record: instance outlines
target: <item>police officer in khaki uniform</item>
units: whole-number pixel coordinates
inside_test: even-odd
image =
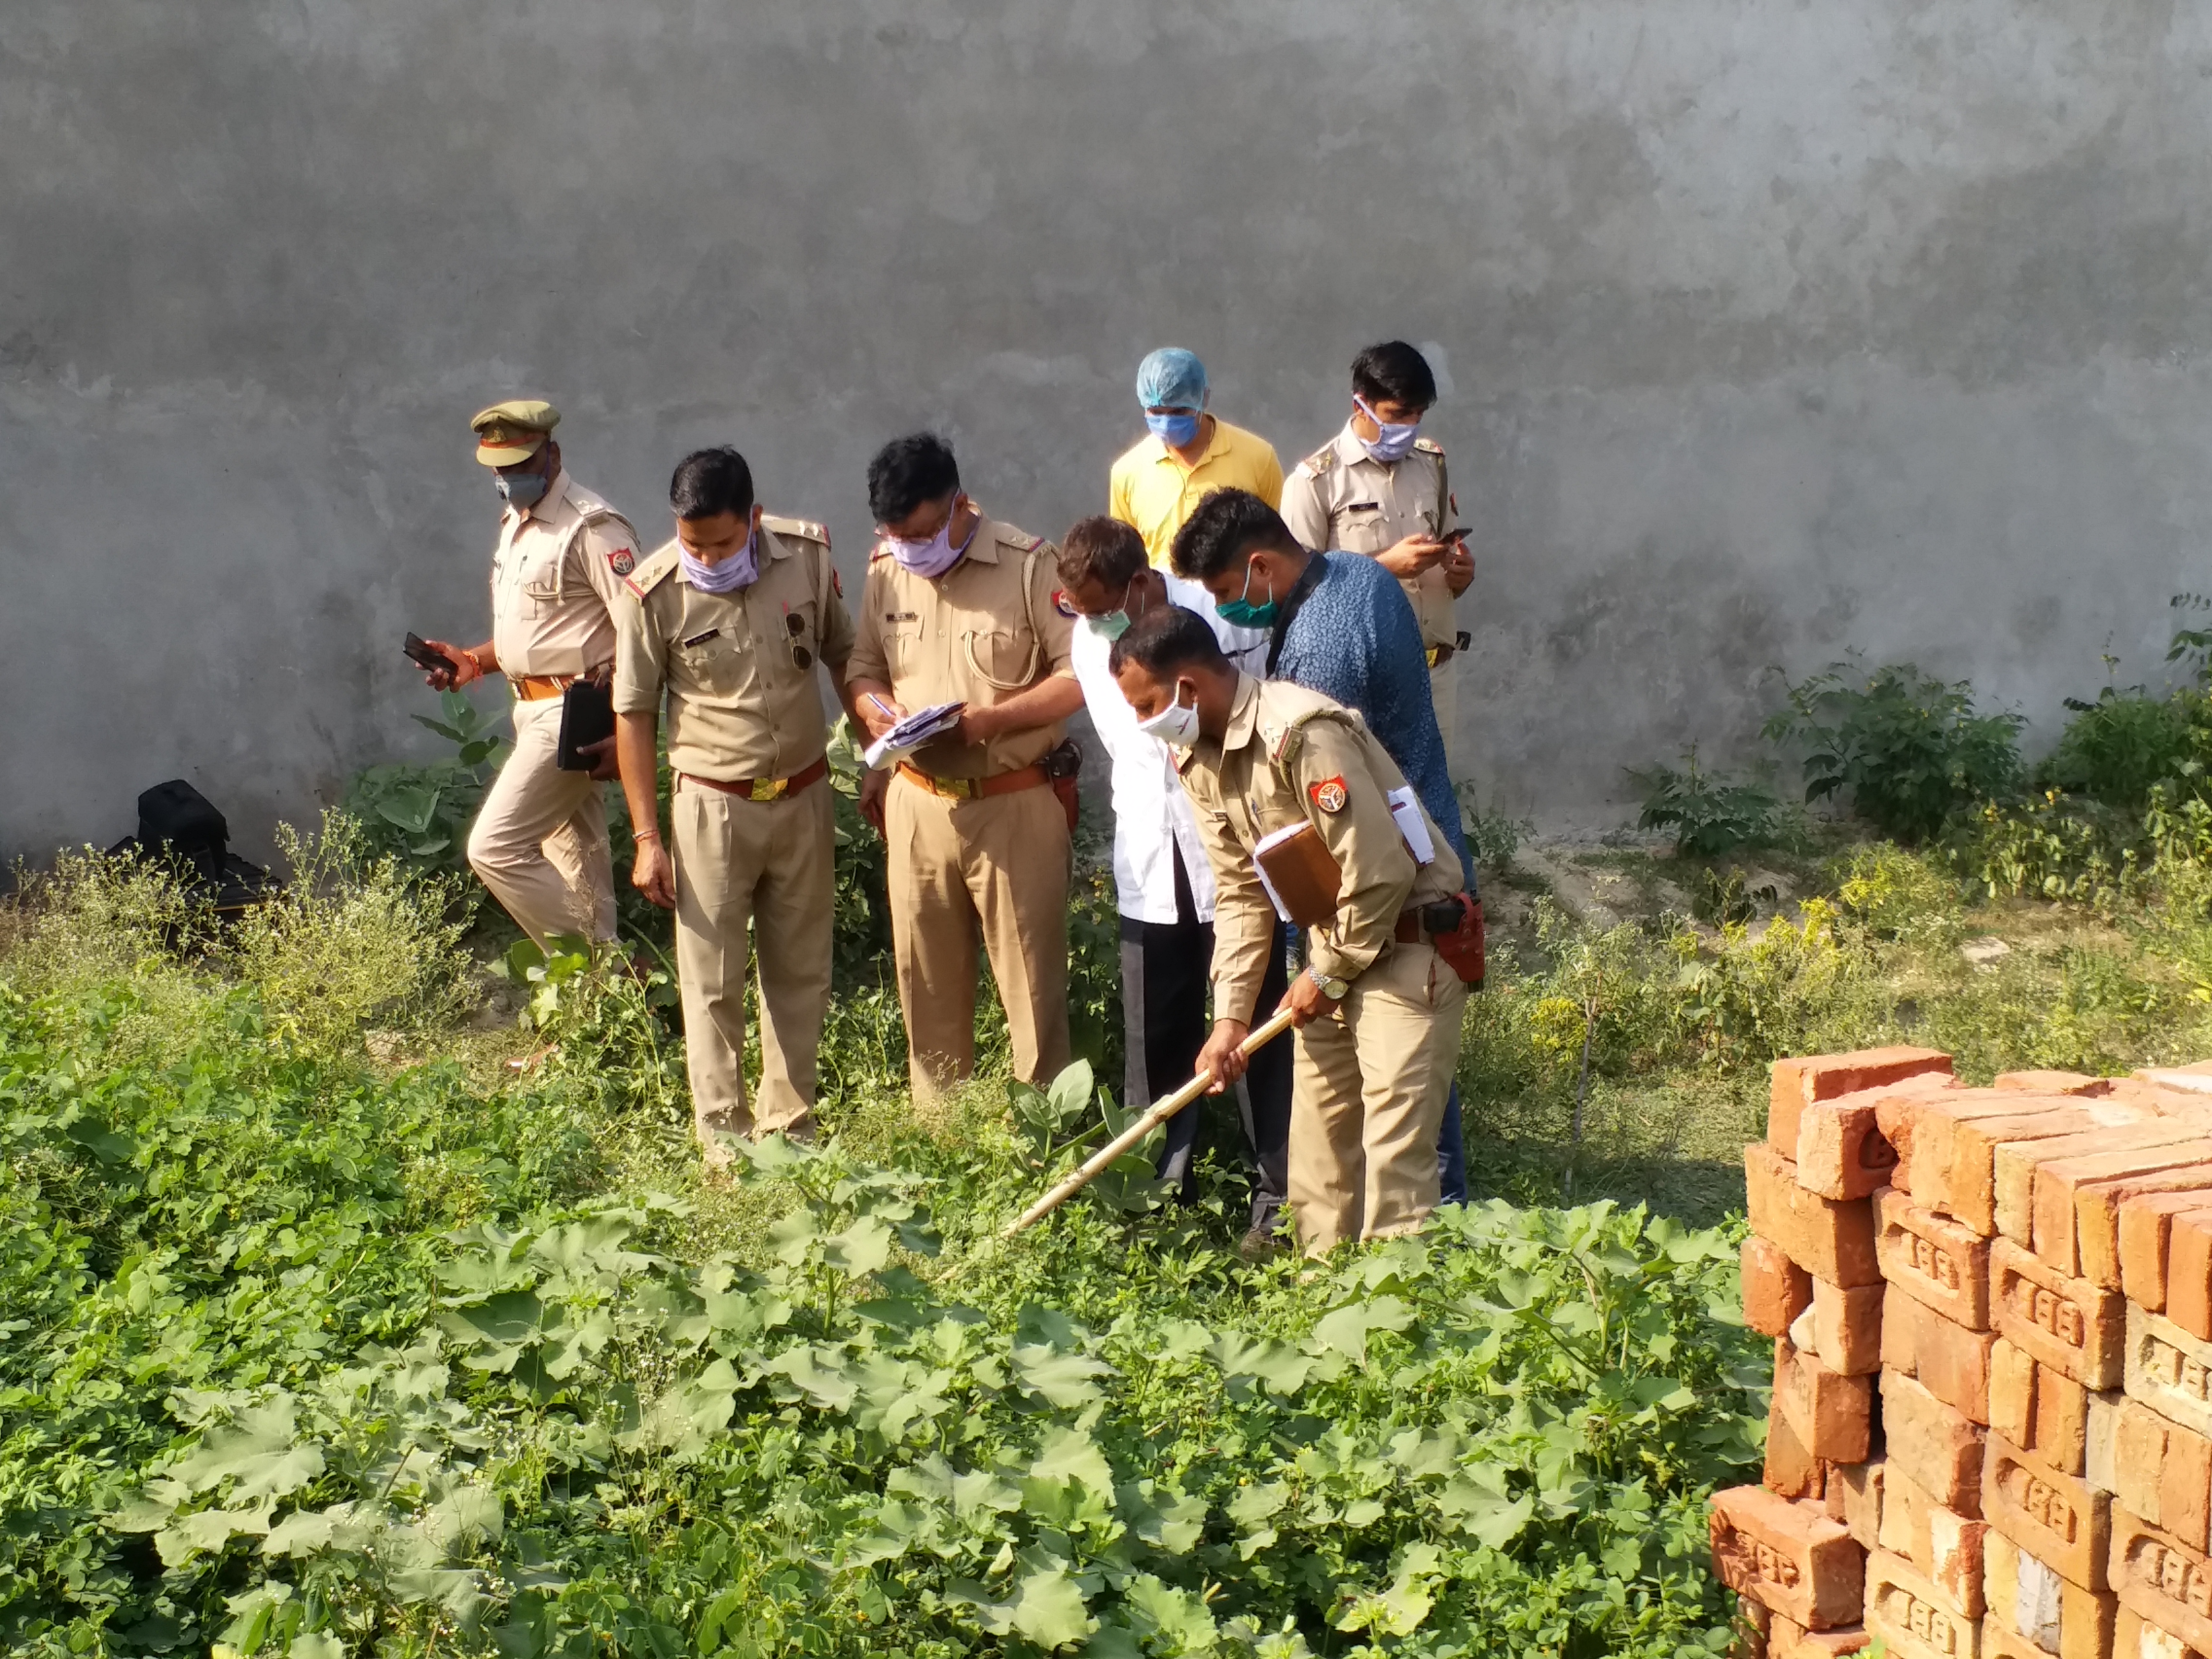
[[[1366,349],[1352,363],[1353,404],[1346,426],[1332,441],[1302,462],[1283,485],[1280,514],[1292,533],[1308,549],[1368,554],[1401,580],[1419,623],[1431,672],[1432,702],[1448,756],[1452,750],[1456,708],[1455,676],[1449,666],[1461,647],[1454,603],[1473,581],[1474,563],[1462,539],[1449,535],[1458,525],[1443,448],[1416,428],[1437,395],[1433,374],[1417,348],[1396,340]]]
[[[1169,606],[1139,619],[1113,647],[1115,678],[1144,726],[1182,750],[1179,767],[1217,882],[1212,1029],[1197,1065],[1215,1073],[1217,1091],[1242,1074],[1247,1022],[1222,1012],[1251,1010],[1265,969],[1276,915],[1252,860],[1263,837],[1302,823],[1315,829],[1341,872],[1334,919],[1306,929],[1309,960],[1282,1000],[1297,1026],[1287,1188],[1302,1243],[1316,1255],[1340,1243],[1413,1231],[1438,1200],[1437,1139],[1468,988],[1435,941],[1470,918],[1458,861],[1386,752],[1355,713],[1304,687],[1243,675],[1226,659],[1204,619]],[[1431,856],[1419,862],[1392,808],[1417,822]]]
[[[1054,547],[1041,538],[984,516],[961,489],[953,453],[939,437],[921,433],[886,444],[868,469],[871,510],[884,535],[870,562],[848,678],[848,708],[872,735],[881,737],[904,714],[954,701],[968,705],[957,727],[866,780],[861,808],[885,835],[896,972],[908,1036],[912,1085],[920,1101],[972,1073],[978,929],[1007,1014],[1016,1074],[1046,1083],[1069,1060],[1066,942],[1070,820],[1047,765],[1082,696],[1069,657],[1074,612],[1057,590]]]
[[[556,762],[563,692],[579,678],[606,683],[616,650],[611,607],[637,560],[638,537],[624,517],[566,474],[559,446],[550,437],[561,416],[544,400],[517,400],[493,405],[473,417],[479,464],[495,470],[495,483],[505,504],[492,569],[493,637],[473,648],[428,641],[458,665],[455,673],[435,671],[428,678],[435,689],[465,686],[489,672],[505,673],[514,693],[514,748],[485,798],[466,848],[472,868],[512,917],[541,946],[555,935],[583,935],[599,943],[615,939],[616,913],[609,842],[599,781],[615,776],[611,740],[590,750],[599,763],[592,773],[559,770]]]
[[[830,988],[835,881],[833,799],[825,759],[826,717],[817,665],[825,665],[838,692],[854,637],[822,526],[763,514],[747,463],[734,448],[714,448],[688,455],[671,479],[678,534],[625,579],[631,598],[617,606],[618,647],[614,688],[617,756],[638,842],[632,882],[656,903],[673,909],[696,1131],[711,1164],[729,1161],[715,1137],[779,1131],[811,1139],[820,1037]],[[757,923],[763,1055],[757,1110],[750,1110],[743,1069],[749,922]],[[659,838],[655,727],[664,690],[668,702],[673,860]]]

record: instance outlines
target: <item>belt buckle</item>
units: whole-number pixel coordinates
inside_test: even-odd
[[[1428,666],[1433,668],[1438,665],[1440,647],[1432,646],[1425,648],[1425,654]]]
[[[939,778],[935,780],[941,792],[951,798],[963,801],[976,799],[979,787],[977,780],[963,778]]]
[[[756,803],[773,802],[782,798],[787,789],[788,779],[756,779],[750,781],[749,799]]]

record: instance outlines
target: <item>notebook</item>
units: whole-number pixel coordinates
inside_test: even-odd
[[[1340,866],[1310,823],[1301,822],[1267,836],[1255,846],[1255,870],[1282,920],[1300,927],[1314,927],[1330,921],[1336,913],[1342,881]]]

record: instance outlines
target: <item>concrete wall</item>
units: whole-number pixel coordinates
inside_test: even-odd
[[[949,431],[991,509],[1043,533],[1102,505],[1106,463],[1135,430],[1131,370],[1149,345],[1187,343],[1212,366],[1218,408],[1299,457],[1338,424],[1351,352],[1392,333],[1435,344],[1451,394],[1435,415],[1480,550],[1463,758],[1489,798],[1548,817],[1604,811],[1626,763],[1741,744],[1771,699],[1765,666],[1909,655],[2047,719],[2063,693],[2094,691],[2108,641],[2130,678],[2154,672],[2171,592],[2209,586],[2212,10],[2130,0],[1624,3],[1624,0],[1133,0],[1076,7],[1027,0],[530,0],[487,8],[416,0],[8,0],[0,29],[0,697],[11,715],[0,795],[0,853],[125,834],[139,787],[181,772],[230,809],[249,848],[370,761],[423,750],[400,633],[479,633],[493,505],[464,422],[497,395],[553,397],[574,471],[657,532],[669,465],[702,441],[744,447],[773,508],[826,518],[850,570],[865,550],[864,461],[883,437],[927,422]]]

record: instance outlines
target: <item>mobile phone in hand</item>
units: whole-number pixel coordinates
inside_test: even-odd
[[[432,647],[418,635],[410,632],[405,635],[403,647],[404,653],[419,666],[428,672],[442,672],[451,674],[458,673],[458,665]]]

